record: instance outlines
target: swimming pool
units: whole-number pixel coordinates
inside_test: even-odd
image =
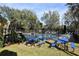
[[[53,40],[57,40],[58,39],[56,35],[50,34],[42,34],[30,35],[25,34],[24,37],[25,35],[26,40],[30,40],[31,39],[36,40],[40,39],[38,40],[46,40],[50,39]]]

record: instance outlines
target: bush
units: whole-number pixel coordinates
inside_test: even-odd
[[[0,48],[4,47],[3,46],[4,41],[2,37],[0,35]]]

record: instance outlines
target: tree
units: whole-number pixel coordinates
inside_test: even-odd
[[[64,13],[64,17],[63,18],[65,22],[65,25],[68,26],[72,23],[73,19],[72,14],[70,11],[66,11],[68,12]]]
[[[35,31],[38,32],[41,30],[42,30],[43,26],[43,24],[39,21],[37,21],[35,25]]]
[[[6,20],[5,13],[4,15],[1,11],[0,14],[0,35],[3,35],[3,31],[5,27],[5,25],[9,24],[8,23],[7,18]]]
[[[10,8],[6,6],[0,6],[1,11],[2,13],[6,12],[6,14],[7,14],[10,21],[14,20],[12,18],[16,19],[19,23],[20,21],[20,25],[24,26],[22,27],[29,31],[30,30],[34,30],[37,18],[37,15],[35,14],[36,13],[31,10],[27,10],[27,9],[20,10],[12,8]]]
[[[67,5],[69,9],[67,10],[71,10],[70,11],[72,14],[73,19],[74,17],[74,22],[73,20],[72,24],[75,24],[75,29],[78,29],[79,21],[79,3],[67,3]]]
[[[53,28],[53,30],[57,28],[59,25],[59,18],[60,20],[58,11],[52,11],[54,12],[50,11],[48,13],[44,13],[42,18],[41,18],[45,23],[48,29],[52,30]]]
[[[29,26],[27,26],[29,30],[34,30],[35,28],[35,26],[37,18],[36,14],[32,11],[28,10],[23,10],[24,15],[23,13],[24,16],[22,17],[25,18],[26,22],[26,24]]]

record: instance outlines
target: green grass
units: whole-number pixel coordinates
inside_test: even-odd
[[[70,55],[60,50],[58,50],[55,48],[48,48],[48,45],[46,44],[39,48],[40,47],[30,47],[26,46],[23,44],[17,45],[19,44],[12,44],[14,45],[7,46],[3,48],[0,48],[0,52],[4,50],[8,50],[11,51],[16,52],[18,56],[68,56]],[[78,53],[79,55],[79,52],[75,52]],[[78,49],[77,51],[79,51]]]

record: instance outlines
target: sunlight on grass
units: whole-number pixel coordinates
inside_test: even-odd
[[[48,48],[48,45],[46,44],[39,48],[40,47],[28,47],[22,44],[18,45],[19,44],[13,44],[15,45],[8,46],[1,49],[0,48],[0,52],[4,50],[8,50],[16,52],[18,56],[65,56],[69,55],[65,53],[56,49],[57,48]]]

